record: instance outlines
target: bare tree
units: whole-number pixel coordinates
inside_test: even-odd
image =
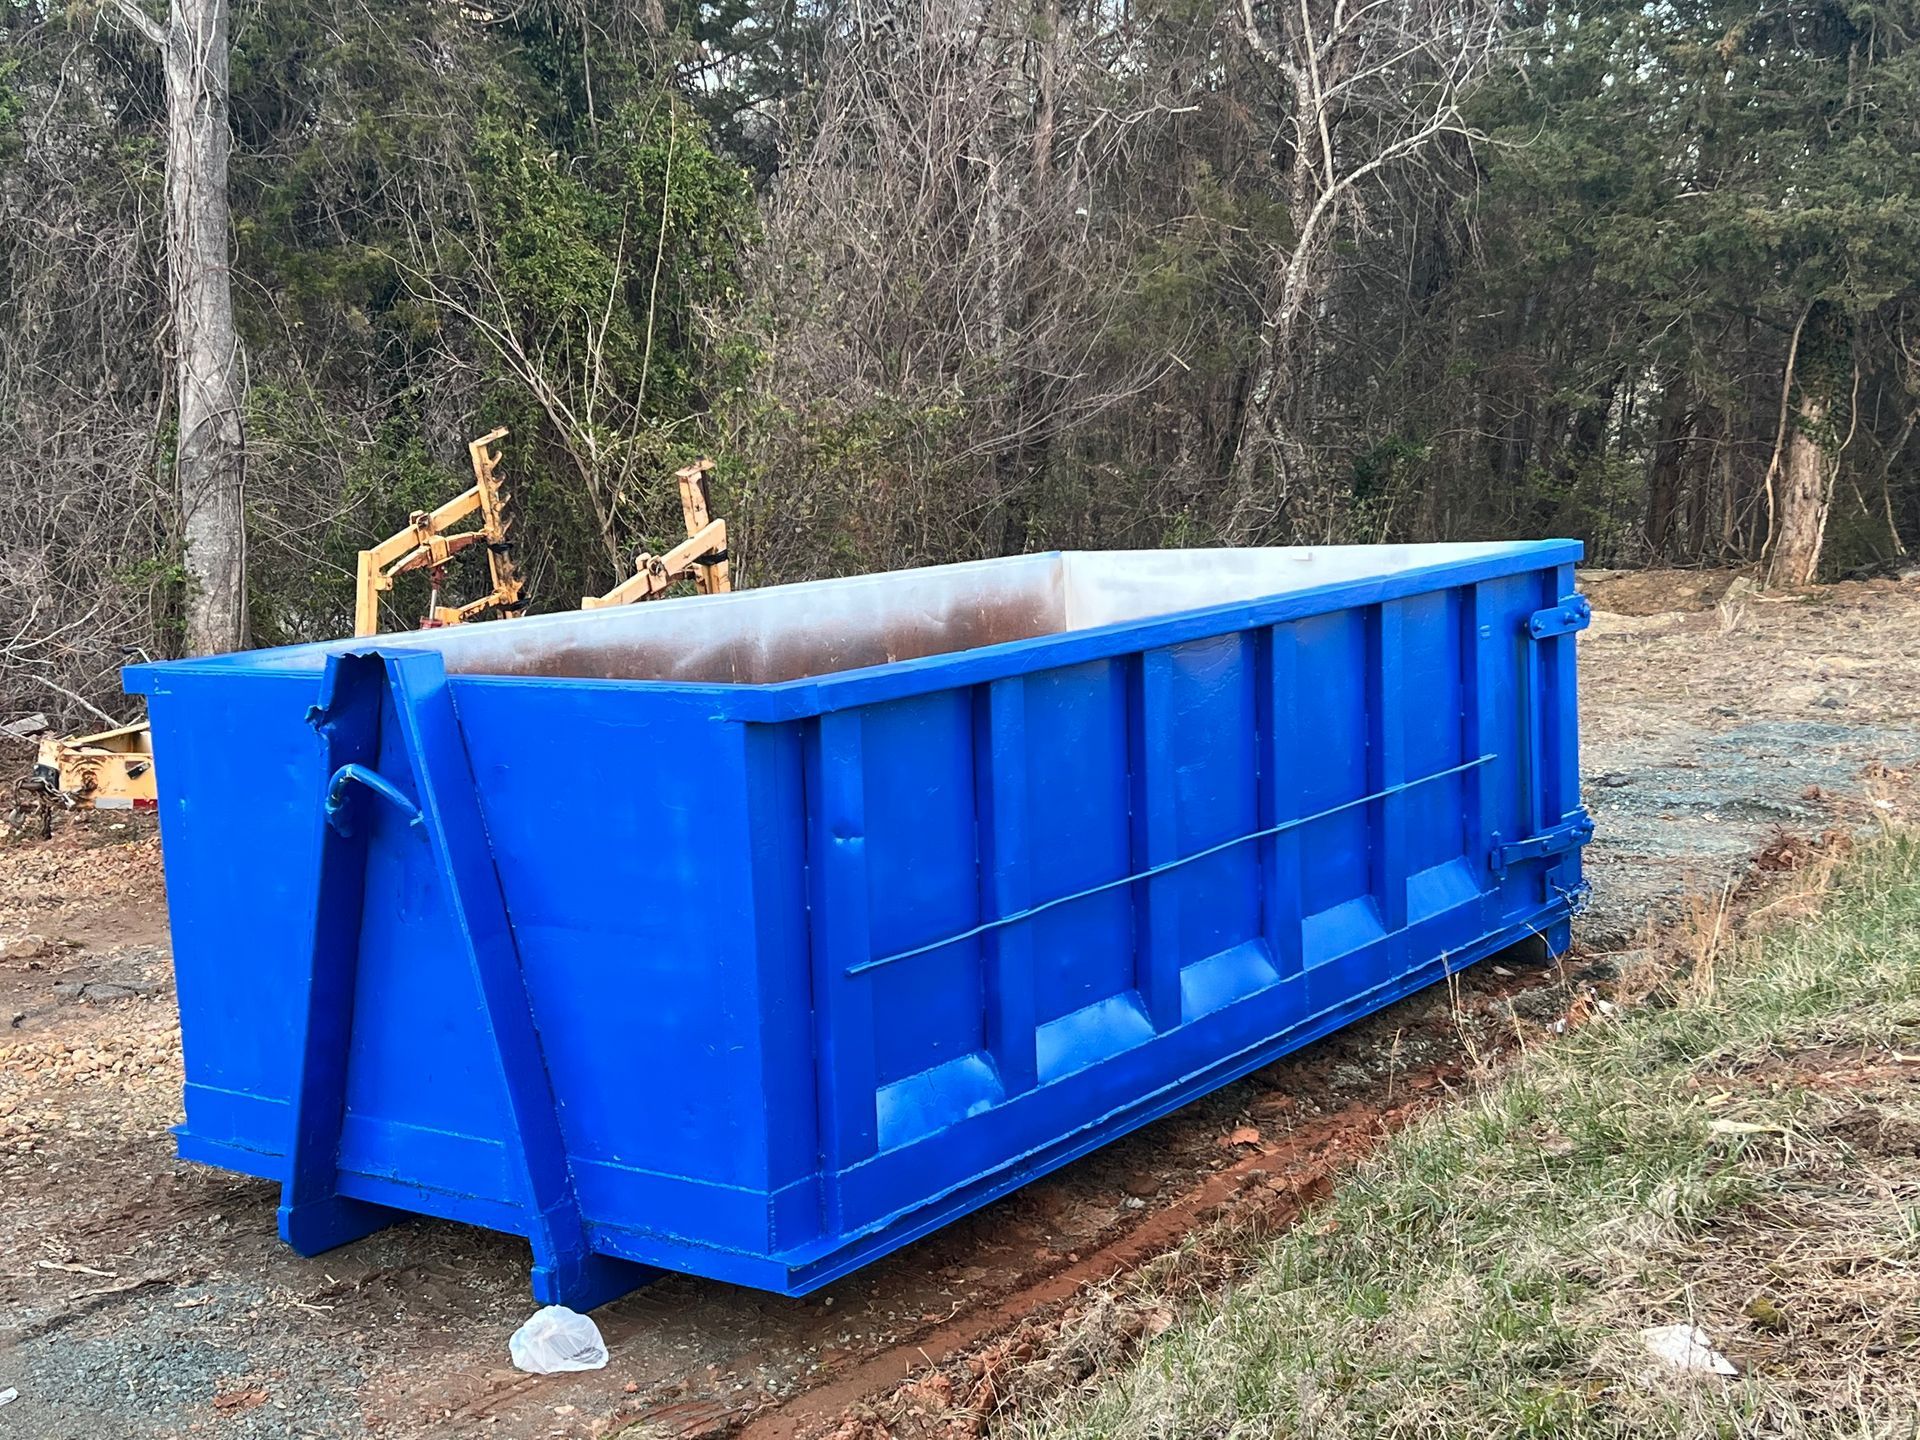
[[[577,317],[577,333],[569,336],[537,331],[522,323],[501,285],[475,201],[472,206],[479,238],[467,267],[482,296],[474,304],[431,272],[409,268],[409,282],[420,296],[464,320],[542,408],[560,448],[577,475],[591,512],[597,541],[610,575],[616,580],[628,573],[619,521],[619,504],[646,472],[651,457],[641,405],[646,397],[627,395],[605,363],[608,332],[615,316],[628,266],[626,227],[600,312]],[[663,202],[656,256],[665,251],[667,208]],[[571,350],[581,351],[583,363],[569,363]]]
[[[1083,483],[1071,446],[1094,427],[1143,403],[1182,363],[1183,334],[1156,332],[1150,345],[1118,340],[1143,310],[1138,293],[1157,279],[1137,260],[1159,233],[1171,122],[1193,110],[1194,82],[1155,64],[1120,6],[1039,0],[900,0],[844,13],[819,90],[772,198],[756,267],[757,310],[767,316],[765,396],[782,423],[748,438],[766,454],[759,500],[785,532],[819,523],[816,548],[892,563],[1003,553],[1057,541],[1063,492]],[[843,447],[873,459],[853,470],[831,457]],[[808,450],[824,457],[817,475],[806,470]]]
[[[1229,534],[1242,539],[1286,507],[1290,488],[1312,478],[1300,426],[1300,392],[1310,371],[1309,336],[1317,306],[1324,304],[1341,224],[1365,226],[1368,191],[1447,136],[1479,139],[1462,118],[1462,99],[1488,63],[1498,34],[1498,8],[1487,0],[1265,0],[1263,18],[1253,0],[1235,0],[1239,25],[1252,54],[1280,81],[1288,235],[1272,252],[1262,302],[1262,332],[1228,480],[1233,503]]]
[[[216,653],[243,647],[247,638],[243,366],[232,300],[228,172],[229,150],[229,0],[172,0],[168,22],[160,24],[129,0],[113,0],[120,16],[160,50],[167,95],[166,185],[169,288],[173,313],[177,433],[176,466],[188,588],[185,646],[190,654]]]

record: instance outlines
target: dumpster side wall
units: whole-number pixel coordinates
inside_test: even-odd
[[[823,1247],[896,1226],[934,1198],[998,1190],[1199,1091],[1532,933],[1561,945],[1580,886],[1578,838],[1552,835],[1579,820],[1572,633],[1532,634],[1534,616],[1574,592],[1572,565],[1550,566],[1406,596],[852,708],[776,727],[754,753],[762,787],[803,796],[806,824],[799,845],[755,857],[794,868],[777,893],[806,934],[812,1008],[778,1011],[767,1054],[778,1094],[818,1094],[817,1138]],[[801,948],[788,943],[766,967],[799,964]],[[801,1277],[814,1250],[790,1256]],[[814,1163],[797,1145],[788,1164]]]

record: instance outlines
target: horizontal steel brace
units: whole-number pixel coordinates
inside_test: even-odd
[[[844,975],[851,977],[968,940],[1099,894],[1141,882],[1242,845],[1265,839],[1450,776],[1457,775],[1489,763],[1499,757],[1490,752],[1445,769],[1418,776],[1305,816],[1295,817],[1131,873],[997,917],[960,932],[895,953],[878,956],[847,966]]]

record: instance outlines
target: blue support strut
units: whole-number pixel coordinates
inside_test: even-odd
[[[444,665],[437,651],[370,651],[329,656],[318,702],[309,714],[323,746],[327,787],[317,806],[319,874],[302,1020],[304,1043],[293,1099],[293,1132],[278,1221],[282,1238],[303,1254],[313,1255],[359,1238],[403,1217],[401,1212],[341,1195],[339,1167],[368,846],[368,825],[354,822],[356,806],[389,803],[410,821],[397,842],[428,844],[453,921],[448,942],[464,950],[501,1068],[507,1102],[505,1133],[508,1158],[522,1176],[522,1209],[533,1254],[532,1287],[536,1300],[587,1310],[625,1293],[659,1272],[592,1251],[581,1215],[549,1076]],[[386,749],[404,754],[409,776],[380,775],[383,717],[398,728]]]

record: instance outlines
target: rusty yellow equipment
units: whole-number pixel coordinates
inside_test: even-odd
[[[368,636],[379,632],[379,596],[393,587],[395,576],[417,569],[428,569],[432,587],[422,629],[464,623],[492,608],[504,616],[517,615],[524,606],[524,584],[512,554],[511,503],[500,475],[497,442],[510,433],[503,426],[468,444],[475,483],[470,489],[433,511],[414,512],[408,528],[358,555],[356,578],[355,636]],[[463,605],[449,607],[439,604],[447,565],[452,558],[477,543],[486,545],[491,591]],[[450,529],[478,512],[479,528],[460,532]]]
[[[105,808],[154,810],[156,799],[150,731],[145,721],[88,735],[44,738],[40,741],[33,779],[66,804]]]
[[[708,477],[713,467],[712,459],[703,459],[676,472],[687,538],[660,557],[642,551],[636,558],[635,573],[603,596],[582,598],[583,610],[606,607],[658,598],[673,582],[690,577],[701,594],[725,593],[731,589],[726,520],[711,517]]]
[[[355,635],[364,636],[378,633],[380,595],[391,590],[396,576],[417,569],[428,569],[433,587],[422,629],[464,623],[492,610],[509,617],[524,608],[524,584],[512,553],[513,510],[496,446],[509,432],[501,427],[468,445],[476,484],[463,494],[432,512],[415,512],[408,528],[358,555]],[[604,595],[582,597],[583,610],[656,599],[678,580],[691,579],[701,594],[722,593],[730,590],[726,521],[711,516],[708,477],[714,462],[705,458],[675,473],[688,538],[661,556],[643,552],[636,557],[636,572]],[[491,591],[460,606],[444,606],[439,602],[447,565],[453,558],[477,543],[486,545]],[[468,530],[452,529],[478,513],[479,526]]]

